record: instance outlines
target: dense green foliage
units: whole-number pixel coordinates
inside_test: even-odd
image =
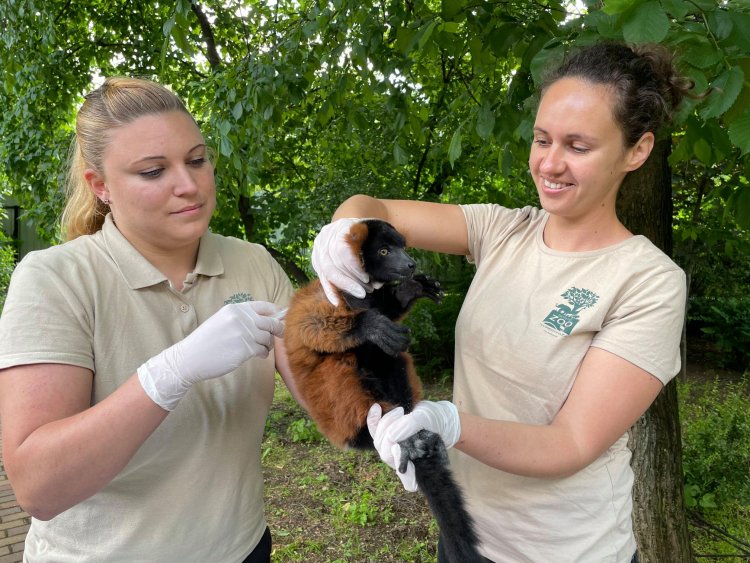
[[[4,304],[7,291],[13,269],[15,267],[16,251],[10,239],[0,229],[0,313]],[[0,208],[0,222],[4,217],[3,210]]]
[[[684,384],[680,385],[683,441],[683,461],[686,480],[686,500],[688,507],[714,508],[734,504],[750,506],[750,474],[747,469],[750,458],[750,410],[747,405],[750,400],[748,381],[744,380],[736,383],[715,381],[703,383]]]
[[[146,75],[172,85],[188,102],[218,152],[219,205],[213,228],[266,244],[298,281],[308,273],[305,255],[313,234],[347,195],[359,192],[385,196],[451,201],[493,201],[517,205],[535,201],[526,170],[535,89],[545,65],[559,59],[570,47],[602,38],[664,42],[680,54],[699,91],[715,88],[706,99],[690,101],[679,115],[671,163],[675,172],[678,242],[695,241],[683,248],[685,263],[700,263],[705,254],[728,256],[748,249],[746,228],[750,225],[750,188],[747,181],[750,158],[750,2],[717,3],[712,0],[613,0],[589,3],[581,13],[562,0],[486,2],[420,0],[416,2],[335,0],[262,2],[117,0],[71,3],[64,0],[20,0],[0,5],[3,81],[0,85],[0,101],[7,109],[0,118],[0,158],[12,192],[52,240],[62,199],[62,175],[75,109],[94,81],[111,74]]]
[[[690,302],[690,324],[691,328],[700,330],[710,341],[714,343],[715,349],[712,359],[717,366],[740,370],[748,370],[750,366],[750,298],[744,297],[693,297]]]
[[[15,251],[12,245],[0,243],[0,311],[2,311],[8,286],[12,271],[15,265]]]

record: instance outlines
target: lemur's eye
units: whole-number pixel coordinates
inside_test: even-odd
[[[386,248],[384,247],[379,250],[379,255],[383,256],[387,256],[389,254],[389,250]]]

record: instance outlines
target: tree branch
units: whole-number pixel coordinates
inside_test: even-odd
[[[215,37],[210,22],[196,1],[191,1],[191,9],[195,15],[199,23],[201,30],[202,38],[206,46],[206,56],[210,66],[215,73],[222,65],[222,61],[217,49]]]

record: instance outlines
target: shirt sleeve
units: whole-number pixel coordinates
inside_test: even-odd
[[[591,345],[608,351],[630,362],[653,375],[666,385],[679,371],[681,362],[680,345],[685,314],[686,294],[686,279],[683,271],[678,268],[653,275],[625,294],[614,306],[601,329],[594,338]]]
[[[12,276],[0,322],[0,369],[20,365],[39,363],[59,363],[80,366],[93,370],[93,315],[91,308],[74,288],[74,284],[70,283],[37,253],[30,253],[17,266]],[[76,275],[71,264],[69,273]]]
[[[500,244],[521,225],[528,221],[534,208],[529,207],[519,208],[508,208],[495,204],[472,204],[470,205],[460,205],[467,224],[469,252],[467,259],[470,263],[479,265],[487,250],[494,245]]]

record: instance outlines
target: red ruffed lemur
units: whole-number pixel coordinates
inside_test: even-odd
[[[386,412],[400,405],[409,413],[422,397],[421,385],[407,350],[410,340],[407,328],[399,323],[417,299],[427,297],[439,303],[443,295],[439,282],[425,275],[415,273],[416,263],[405,251],[405,238],[387,222],[371,219],[355,223],[348,234],[348,242],[373,282],[379,287],[361,299],[339,290],[340,305],[333,306],[326,297],[319,281],[315,280],[295,293],[286,316],[285,341],[290,367],[303,402],[322,433],[337,446],[344,448],[373,449],[373,442],[366,424],[367,413],[373,403],[379,403]],[[466,510],[463,495],[450,470],[445,446],[438,434],[423,430],[400,443],[402,455],[400,470],[405,471],[408,460],[414,463],[417,483],[427,500],[440,528],[443,545],[451,562],[466,563],[485,560],[476,550],[477,538],[472,521]]]

